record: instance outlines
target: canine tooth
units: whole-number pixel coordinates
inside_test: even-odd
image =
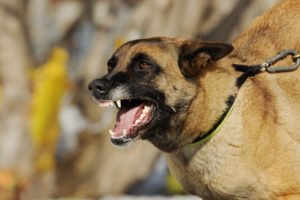
[[[121,109],[121,100],[117,100],[116,103],[119,109],[120,107]]]
[[[173,107],[171,107],[172,111],[175,112],[176,112],[176,109]]]
[[[115,132],[110,129],[109,131],[110,135],[115,135]]]
[[[123,129],[122,133],[123,131],[123,136],[126,136],[127,135],[127,131],[128,130],[124,129]]]

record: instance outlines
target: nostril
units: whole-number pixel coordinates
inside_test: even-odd
[[[93,81],[88,85],[88,87],[89,91],[93,91],[95,93],[102,93],[102,94],[107,92],[107,84],[104,80],[98,79]]]
[[[95,89],[100,92],[105,92],[105,89],[103,84],[99,83],[95,85]]]
[[[92,87],[90,83],[88,86],[88,90],[91,91],[92,89]]]

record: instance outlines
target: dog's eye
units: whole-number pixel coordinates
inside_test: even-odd
[[[146,69],[150,67],[150,63],[149,65],[148,63],[143,61],[144,62],[140,62],[138,66],[139,69]]]
[[[113,70],[117,63],[117,59],[114,55],[113,57],[109,59],[107,63],[108,71],[109,72]]]
[[[109,73],[110,72],[112,71],[114,67],[112,65],[108,65],[108,69],[107,67]]]

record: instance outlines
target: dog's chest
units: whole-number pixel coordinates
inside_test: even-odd
[[[192,149],[190,150],[187,149],[181,152],[167,156],[169,166],[172,172],[181,183],[185,190],[190,193],[195,194],[208,199],[239,199],[235,196],[248,196],[252,194],[243,194],[243,191],[248,191],[243,187],[252,187],[256,180],[248,177],[255,177],[248,174],[250,173],[244,165],[243,163],[240,163],[239,152],[240,150],[235,147],[229,146],[222,146],[222,147],[211,145],[207,146],[196,151]],[[222,151],[219,151],[221,147]]]

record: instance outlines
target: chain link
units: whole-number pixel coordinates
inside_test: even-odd
[[[291,49],[287,49],[280,52],[275,56],[269,59],[260,65],[261,69],[260,71],[266,71],[270,73],[285,72],[293,71],[297,69],[300,65],[300,54],[298,54],[295,50]],[[273,67],[272,65],[281,60],[287,57],[288,56],[292,56],[292,60],[296,63],[290,66],[279,66]]]

